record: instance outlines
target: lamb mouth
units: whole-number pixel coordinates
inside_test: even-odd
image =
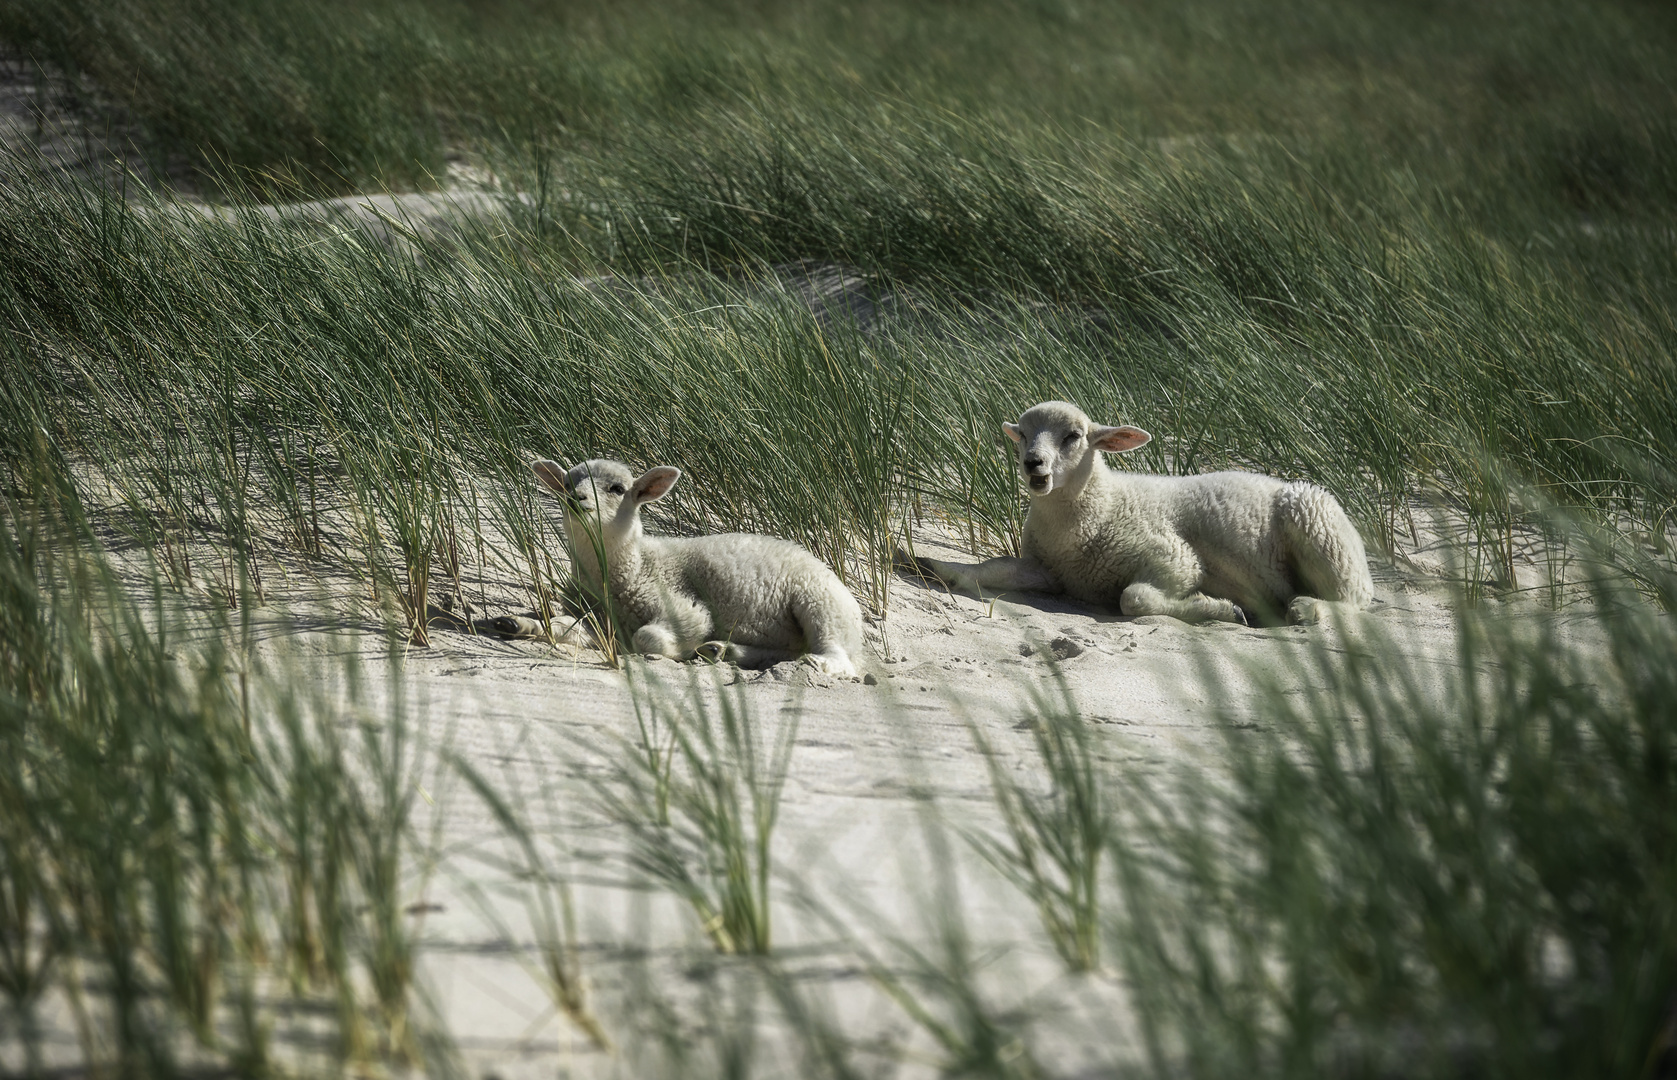
[[[1046,490],[1049,482],[1049,477],[1045,476],[1032,476],[1028,478],[1029,487],[1034,491],[1041,492]]]

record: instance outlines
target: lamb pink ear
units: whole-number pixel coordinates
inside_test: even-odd
[[[1151,440],[1151,434],[1141,429],[1129,426],[1109,427],[1097,426],[1090,429],[1088,437],[1091,446],[1106,452],[1115,453],[1131,451],[1144,445]]]
[[[1022,432],[1018,425],[1012,423],[1004,422],[1002,428],[1009,439],[1016,443],[1022,442]]]
[[[530,466],[539,479],[550,489],[557,494],[564,495],[569,493],[566,483],[566,468],[553,460],[543,459],[532,462]]]
[[[635,480],[630,493],[637,504],[655,501],[663,497],[675,484],[681,475],[680,470],[673,467],[659,466],[651,469]]]

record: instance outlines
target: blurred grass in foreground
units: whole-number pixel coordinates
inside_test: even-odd
[[[1194,1076],[1671,1076],[1677,1063],[1677,796],[1677,628],[1636,598],[1620,572],[1600,564],[1592,619],[1557,620],[1464,608],[1451,655],[1430,659],[1393,634],[1369,629],[1340,652],[1320,643],[1294,669],[1268,672],[1249,710],[1230,707],[1226,758],[1169,782],[1129,774],[1115,796],[1118,895],[1110,940],[1128,977],[1159,1074]],[[1232,704],[1227,685],[1208,672],[1204,690]],[[1668,598],[1677,583],[1668,566],[1652,573]]]
[[[377,1060],[432,1061],[439,1049],[415,976],[413,935],[405,909],[424,872],[411,857],[412,805],[429,756],[408,726],[397,685],[388,717],[373,716],[360,701],[352,669],[339,689],[308,685],[264,665],[251,647],[251,625],[222,607],[185,604],[156,574],[127,585],[103,558],[72,494],[60,488],[21,499],[9,490],[0,506],[0,992],[4,997],[8,1051],[22,1050],[25,1073],[42,1071],[40,1013],[74,1018],[84,1065],[126,1077],[175,1075],[208,1057],[248,1076],[282,1068],[270,1056],[280,1004],[301,1004],[316,1020],[302,1022],[334,1067]]]

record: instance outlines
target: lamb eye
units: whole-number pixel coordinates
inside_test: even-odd
[[[1068,445],[1078,440],[1081,436],[1081,432],[1071,432],[1064,438],[1063,443]]]
[[[608,489],[610,493],[620,495],[625,494],[625,487],[621,484],[613,484]]]

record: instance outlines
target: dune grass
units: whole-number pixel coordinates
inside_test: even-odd
[[[1005,762],[975,726],[972,736],[988,767],[994,799],[1007,830],[1005,842],[978,830],[968,838],[980,855],[1034,903],[1049,941],[1070,971],[1089,971],[1099,966],[1101,863],[1113,838],[1114,816],[1090,735],[1069,689],[1061,682],[1057,694],[1030,687],[1028,720],[1041,773],[1050,785],[1045,793],[1035,772],[1026,782],[1011,776]]]
[[[993,0],[954,7],[934,3],[770,4],[739,0],[549,4],[515,0],[354,1],[274,0],[230,6],[198,0],[8,0],[0,9],[0,37],[22,54],[79,75],[90,99],[124,111],[140,124],[154,151],[257,186],[337,191],[373,180],[426,184],[450,151],[490,149],[507,158],[603,148],[654,121],[684,125],[693,115],[754,101],[820,101],[862,117],[892,101],[1029,128],[1085,129],[1142,138],[1264,134],[1287,138],[1312,165],[1388,155],[1426,190],[1439,181],[1496,217],[1510,187],[1586,208],[1662,202],[1673,180],[1659,125],[1669,123],[1672,88],[1663,71],[1677,21],[1655,5],[1549,0],[1420,9],[1408,4],[1344,5],[1307,0],[1273,4],[1234,0],[1109,5]],[[1353,197],[1367,173],[1347,177]]]
[[[798,704],[789,704],[770,739],[742,690],[719,690],[714,706],[707,703],[696,676],[683,691],[665,684],[654,674],[641,672],[635,701],[639,741],[622,747],[617,765],[595,787],[595,796],[606,818],[625,828],[630,836],[626,859],[635,872],[680,897],[699,919],[700,929],[720,953],[766,954],[772,949],[773,838],[797,732]]]
[[[1512,582],[1508,536],[1531,519],[1516,484],[1659,540],[1672,519],[1665,485],[1676,440],[1670,313],[1653,305],[1602,305],[1599,291],[1557,276],[1553,265],[1459,233],[1314,232],[1296,194],[1255,199],[1231,166],[1208,161],[1190,171],[1163,165],[1149,197],[1183,227],[1141,217],[1134,227],[1155,293],[1128,306],[1094,307],[875,280],[898,298],[870,328],[812,314],[782,277],[674,275],[586,282],[569,274],[570,258],[486,227],[457,241],[388,247],[246,215],[229,224],[135,209],[96,188],[43,184],[0,190],[8,269],[0,290],[6,337],[8,453],[15,462],[43,432],[89,494],[121,506],[123,527],[158,552],[175,579],[234,603],[247,576],[258,594],[294,558],[345,569],[421,643],[434,590],[457,594],[465,573],[508,575],[544,613],[570,589],[550,508],[522,463],[530,455],[679,465],[688,475],[658,528],[773,532],[807,545],[875,608],[883,607],[890,551],[931,514],[967,536],[974,551],[1007,550],[1016,540],[1023,506],[996,428],[1032,401],[1065,397],[1103,421],[1139,423],[1160,438],[1122,464],[1175,473],[1238,465],[1318,481],[1339,493],[1377,549],[1393,546],[1417,497],[1442,503],[1465,519],[1482,556],[1473,584]],[[1291,301],[1263,304],[1222,278],[1245,260]],[[210,565],[191,565],[188,540],[214,553]]]

